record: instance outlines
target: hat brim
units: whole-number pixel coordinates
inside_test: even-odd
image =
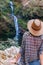
[[[29,31],[32,35],[37,36],[43,35],[43,22],[41,20],[41,29],[38,31],[33,30],[31,26],[34,20],[33,18],[32,20],[31,20],[27,23],[27,27]]]

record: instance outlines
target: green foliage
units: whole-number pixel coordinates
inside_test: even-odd
[[[18,22],[21,28],[25,30],[27,29],[27,25],[26,21],[25,21],[21,19],[19,19]]]
[[[15,15],[19,15],[19,14],[22,9],[22,5],[20,3],[16,2],[14,2],[14,13]]]
[[[11,42],[2,42],[4,41],[0,42],[0,50],[5,50],[7,48],[11,47],[13,45],[9,43]]]
[[[11,19],[8,14],[12,13],[11,12],[11,8],[9,6],[9,1],[11,0],[0,0],[0,38],[1,40],[5,40],[9,37],[13,36],[15,34],[15,30],[13,21]]]
[[[42,9],[39,7],[29,7],[31,8],[23,9],[20,11],[20,16],[25,20],[29,20],[30,17],[30,20],[33,16],[34,19],[35,16],[33,15],[37,15],[37,17],[39,17],[43,16],[43,9]]]
[[[37,6],[38,7],[32,6],[33,7],[23,8],[24,7],[20,4],[15,2],[14,5],[15,3],[15,8],[14,12],[17,16],[18,15],[25,20],[29,20],[30,17],[30,19],[35,17],[36,18],[34,15],[38,15],[36,16],[39,17],[39,18],[43,16],[43,9],[41,7]]]

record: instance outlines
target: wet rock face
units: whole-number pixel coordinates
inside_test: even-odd
[[[33,11],[31,12],[34,12],[34,14],[38,16],[39,17],[43,17],[43,0],[21,0],[21,2],[23,6],[23,8],[27,9],[33,9]],[[30,11],[31,11],[31,10],[30,10]],[[33,13],[32,13],[32,14],[33,14]]]
[[[36,6],[43,6],[43,0],[20,0],[18,1],[22,1],[20,2],[24,5],[23,6],[35,5]]]
[[[17,2],[21,1],[22,6],[23,4],[23,9],[30,9],[30,13],[34,14],[34,15],[39,17],[43,17],[43,0],[18,0]],[[32,10],[33,8],[33,12]]]

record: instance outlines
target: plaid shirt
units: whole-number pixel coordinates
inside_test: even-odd
[[[21,65],[29,65],[29,62],[39,59],[39,54],[43,52],[43,41],[41,37],[42,36],[34,36],[28,32],[25,32],[23,36],[22,44],[21,47],[20,51],[21,55],[21,61],[20,59]]]

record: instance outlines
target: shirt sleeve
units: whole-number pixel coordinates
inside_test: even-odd
[[[41,45],[39,54],[43,54],[43,39]]]
[[[20,51],[21,57],[20,61],[21,65],[29,65],[29,63],[26,63],[25,60],[25,48],[26,40],[27,32],[25,32],[22,39],[22,42]]]
[[[21,57],[20,61],[21,65],[25,65],[25,35],[23,35],[22,42],[20,50]]]

